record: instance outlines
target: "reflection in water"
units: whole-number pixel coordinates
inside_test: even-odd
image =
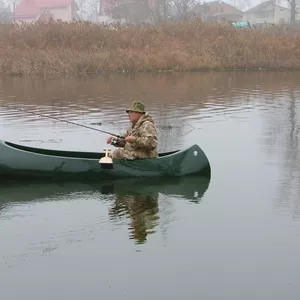
[[[104,181],[89,184],[77,182],[59,183],[45,183],[27,184],[20,182],[11,182],[10,184],[0,185],[0,222],[11,221],[9,222],[17,221],[21,217],[29,220],[33,214],[29,207],[34,210],[35,205],[38,207],[48,206],[52,203],[56,203],[57,207],[62,207],[62,214],[69,206],[69,210],[76,201],[80,208],[87,207],[90,199],[98,203],[107,206],[108,211],[107,218],[114,223],[123,220],[129,220],[128,229],[130,233],[130,239],[134,239],[138,245],[147,242],[147,235],[156,233],[155,228],[160,225],[161,212],[159,206],[159,200],[162,196],[172,198],[175,196],[193,203],[199,203],[207,189],[211,178],[206,177],[192,176],[188,176],[180,178],[135,178]],[[84,241],[85,239],[82,234],[86,236],[90,235],[101,225],[97,223],[92,223],[83,225],[75,230],[73,229],[63,233],[59,231],[49,237],[45,236],[38,244],[43,245],[48,249],[56,249],[63,243],[62,238],[65,237],[66,241]],[[49,216],[45,215],[44,218],[54,218]],[[172,200],[167,203],[172,206]],[[94,235],[89,238],[96,238]],[[165,199],[161,200],[166,203]]]
[[[237,125],[242,121],[246,110],[263,111],[262,119],[270,121],[267,142],[269,146],[268,151],[273,153],[282,149],[283,169],[279,195],[278,206],[291,208],[299,216],[299,197],[295,197],[300,192],[299,181],[299,97],[300,78],[297,72],[236,72],[167,73],[155,74],[113,74],[102,76],[91,76],[60,78],[32,78],[0,77],[0,117],[2,129],[2,136],[6,134],[9,139],[20,140],[24,143],[35,143],[44,148],[58,148],[88,151],[99,151],[106,147],[105,140],[106,136],[78,127],[6,109],[3,105],[14,104],[38,113],[47,114],[89,126],[93,123],[101,123],[100,129],[120,133],[127,129],[128,123],[124,108],[135,99],[143,100],[153,116],[159,130],[159,151],[167,151],[177,149],[184,146],[186,136],[196,127],[194,134],[204,124],[213,121],[212,128],[218,115],[226,120],[230,116],[235,119]],[[201,143],[201,139],[190,142]]]
[[[287,174],[286,178],[283,181],[283,185],[285,189],[288,194],[288,203],[292,202],[292,207],[293,213],[295,217],[300,218],[300,197],[295,196],[300,194],[300,171],[299,167],[300,163],[299,133],[300,104],[295,94],[294,90],[290,90],[290,102],[288,106],[289,116],[290,129],[288,141],[288,150],[285,154],[288,168],[285,173]],[[298,113],[296,112],[298,107]]]
[[[288,135],[287,140],[287,147],[285,147],[285,177],[282,181],[281,188],[281,198],[292,211],[295,218],[300,218],[300,197],[296,196],[300,194],[300,171],[299,167],[300,163],[299,133],[300,104],[299,99],[295,94],[294,90],[290,90],[290,100],[288,106],[288,119],[287,126],[290,128],[287,132]]]
[[[281,104],[276,103],[275,112],[271,114],[269,129],[270,133],[266,143],[269,145],[269,151],[274,151],[274,149],[279,149],[283,162],[279,165],[282,166],[280,182],[279,183],[279,190],[275,205],[282,210],[287,209],[292,213],[294,218],[300,218],[300,197],[296,196],[300,194],[300,172],[299,168],[300,162],[299,134],[300,130],[300,109],[299,92],[292,89],[285,93],[286,97],[283,98]],[[273,148],[276,144],[280,147]]]
[[[158,178],[118,180],[118,181],[104,185],[100,188],[108,194],[114,193],[114,201],[109,211],[110,218],[114,221],[118,221],[125,218],[129,218],[129,224],[130,238],[134,239],[139,244],[145,243],[149,234],[155,233],[155,227],[159,225],[160,221],[159,205],[160,193],[170,196],[178,196],[193,203],[199,203],[207,189],[210,181],[209,177],[188,176],[181,178],[174,178],[162,179]]]
[[[148,288],[147,299],[161,298],[161,294],[173,299],[204,299],[209,298],[239,300],[243,294],[250,299],[254,294],[261,299],[299,299],[299,253],[299,219],[292,221],[291,214],[299,218],[299,126],[300,72],[205,72],[199,73],[137,74],[68,78],[6,78],[0,79],[0,117],[1,138],[27,141],[32,144],[34,140],[43,142],[43,147],[50,148],[78,149],[78,144],[86,151],[99,151],[106,147],[105,136],[82,128],[19,113],[2,108],[1,103],[8,104],[14,103],[28,109],[86,125],[101,122],[99,128],[108,131],[123,131],[129,124],[123,108],[136,99],[144,101],[148,110],[153,115],[161,133],[160,146],[172,150],[198,142],[210,159],[213,172],[213,181],[207,194],[209,180],[190,178],[174,179],[169,181],[137,180],[110,181],[93,184],[74,183],[16,184],[9,186],[0,182],[0,270],[6,270],[1,279],[2,285],[1,295],[5,298],[15,291],[15,298],[42,299],[50,282],[53,288],[49,289],[48,298],[56,299],[62,282],[68,294],[74,292],[69,298],[80,299],[83,294],[99,295],[99,288],[106,299],[128,298],[135,300]],[[149,280],[152,284],[160,289],[149,289]],[[197,128],[190,133],[188,123]],[[20,289],[10,289],[13,281]],[[47,270],[47,277],[41,276],[41,270]],[[289,212],[286,217],[280,216],[285,210]],[[132,285],[125,280],[129,275]],[[134,249],[145,251],[137,254]],[[146,269],[146,276],[139,276]],[[30,289],[33,281],[36,288]],[[73,284],[80,281],[80,287]],[[87,277],[81,274],[92,274]]]
[[[135,239],[138,244],[143,244],[146,240],[148,235],[154,233],[154,229],[158,224],[159,220],[158,211],[159,213],[158,203],[159,193],[149,195],[116,195],[116,200],[115,198],[114,204],[111,208],[109,213],[112,219],[119,219],[120,217],[127,216],[129,217],[130,221],[129,229],[131,233],[130,238]]]
[[[285,153],[281,156],[284,161],[283,176],[280,187],[278,206],[290,207],[299,216],[299,199],[295,195],[299,193],[299,172],[297,167],[299,163],[299,77],[297,72],[238,72],[167,73],[157,74],[111,74],[107,76],[91,76],[60,78],[32,78],[0,77],[0,117],[2,129],[2,138],[6,134],[9,139],[30,143],[46,148],[73,149],[87,151],[99,151],[106,147],[104,135],[78,127],[28,114],[6,109],[3,105],[16,105],[34,112],[49,115],[89,126],[94,123],[101,123],[101,125],[91,125],[103,130],[121,133],[128,127],[128,121],[124,108],[135,99],[143,100],[153,116],[159,130],[159,151],[167,151],[177,149],[184,146],[186,136],[194,130],[193,135],[205,123],[214,122],[217,115],[226,120],[230,115],[239,123],[245,115],[246,110],[260,109],[264,112],[263,119],[270,120],[268,143],[270,153],[281,149]]]
[[[17,130],[21,140],[41,141],[52,145],[50,141],[57,140],[61,143],[58,147],[65,141],[68,147],[70,138],[76,140],[79,133],[85,140],[84,146],[95,145],[95,140],[99,141],[99,147],[105,146],[105,136],[82,128],[6,109],[1,103],[5,105],[12,104],[38,113],[47,114],[88,126],[94,123],[101,123],[100,129],[119,134],[127,130],[128,120],[124,108],[134,100],[142,100],[153,117],[157,125],[159,137],[159,151],[166,151],[182,146],[184,137],[193,130],[193,121],[202,120],[209,120],[216,115],[235,114],[246,109],[252,109],[252,104],[259,98],[264,102],[270,102],[284,90],[298,88],[299,82],[295,73],[273,72],[202,72],[198,73],[140,74],[113,74],[106,76],[93,76],[58,78],[20,78],[4,77],[0,78],[0,117],[6,132],[11,130],[13,138],[17,139]]]

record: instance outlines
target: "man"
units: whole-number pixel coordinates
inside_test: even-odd
[[[109,137],[106,142],[113,145],[118,148],[112,154],[112,159],[137,159],[152,158],[157,157],[157,131],[153,119],[145,112],[145,108],[144,104],[138,101],[134,101],[131,106],[125,111],[128,113],[129,119],[131,123],[131,127],[126,131],[125,135],[121,138]]]

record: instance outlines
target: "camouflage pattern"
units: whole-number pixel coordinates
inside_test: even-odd
[[[157,145],[158,141],[157,136],[157,131],[152,117],[147,114],[143,114],[140,118],[136,124],[127,130],[123,138],[128,136],[132,136],[136,137],[136,141],[132,143],[127,142],[125,143],[124,139],[119,139],[117,146],[118,147],[111,155],[112,159],[136,159],[153,158],[158,156],[157,149]]]
[[[144,104],[139,101],[134,101],[131,106],[132,107],[130,107],[126,110],[127,114],[129,111],[144,113],[145,113],[145,108]]]

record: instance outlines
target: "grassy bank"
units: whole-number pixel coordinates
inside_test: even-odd
[[[205,24],[199,21],[191,21],[183,23],[169,23],[153,27],[120,27],[116,28],[88,23],[75,23],[71,24],[63,23],[24,25],[0,25],[0,73],[10,75],[69,74],[96,73],[106,71],[122,71],[203,70],[246,69],[260,68],[273,69],[300,69],[300,32],[277,28],[263,29],[265,30],[235,28],[230,26],[222,26],[215,24]]]

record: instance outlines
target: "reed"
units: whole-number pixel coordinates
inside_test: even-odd
[[[95,24],[88,22],[67,23],[61,22],[14,25],[0,25],[0,73],[8,75],[79,74],[109,72],[175,71],[215,70],[238,69],[300,69],[300,31],[277,27],[260,30],[235,28],[229,25],[211,24],[204,23],[199,20],[191,20],[184,22],[169,22],[155,26],[112,26]]]

